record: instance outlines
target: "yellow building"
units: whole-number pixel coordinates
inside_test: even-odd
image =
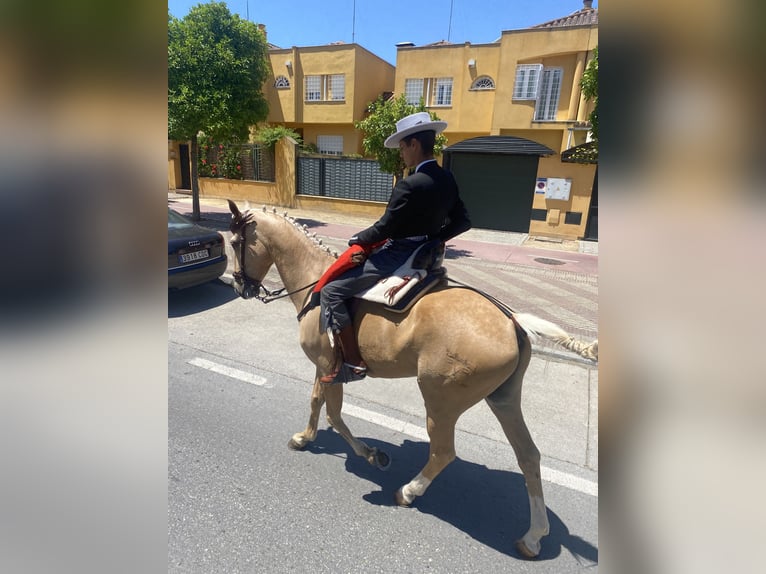
[[[585,0],[583,8],[568,16],[525,29],[503,31],[499,40],[490,44],[451,44],[443,42],[424,46],[400,45],[397,54],[395,94],[405,94],[409,103],[417,104],[420,100],[449,125],[444,135],[449,139],[443,163],[455,174],[476,227],[502,229],[552,237],[581,238],[594,235],[598,225],[588,216],[597,212],[591,204],[595,166],[561,161],[561,153],[586,141],[589,132],[587,118],[593,107],[582,98],[580,83],[584,71],[598,44],[598,12]]]
[[[269,104],[267,123],[284,125],[293,129],[301,135],[305,144],[314,144],[321,153],[339,155],[362,154],[362,134],[354,128],[354,123],[363,119],[368,105],[382,94],[390,94],[394,86],[395,67],[358,45],[338,43],[322,46],[269,49],[269,57],[272,74],[263,89]]]

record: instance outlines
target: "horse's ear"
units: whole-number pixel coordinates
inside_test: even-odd
[[[229,198],[228,203],[230,210],[235,217],[240,217],[241,213],[234,202],[230,200]]]

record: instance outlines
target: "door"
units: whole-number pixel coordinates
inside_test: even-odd
[[[179,157],[181,176],[181,184],[180,189],[189,190],[192,188],[191,183],[190,162],[189,145],[187,144],[179,144]]]
[[[489,154],[461,152],[450,153],[448,169],[454,174],[460,190],[461,197],[466,205],[473,227],[527,233],[529,229],[539,157],[535,155]]]
[[[598,240],[598,168],[596,168],[592,190],[591,200],[586,227],[584,239],[596,241]]]

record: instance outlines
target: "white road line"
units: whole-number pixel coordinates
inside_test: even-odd
[[[264,386],[267,381],[265,378],[237,369],[200,358],[195,358],[187,362],[193,365],[199,367],[255,385],[260,386]]]
[[[413,437],[425,441],[429,440],[427,432],[424,428],[372,411],[346,403],[344,403],[342,413],[346,414]],[[598,497],[598,483],[563,472],[541,466],[541,476],[543,480],[593,496]]]
[[[342,413],[409,436],[427,442],[429,438],[426,429],[413,424],[344,402]],[[598,483],[563,472],[541,466],[541,476],[543,480],[592,496],[598,497]],[[264,386],[268,382],[265,378],[237,369],[200,358],[193,358],[189,364],[246,382],[260,386]]]

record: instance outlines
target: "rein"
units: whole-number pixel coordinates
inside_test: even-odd
[[[287,297],[315,286],[318,282],[318,280],[298,289],[284,294],[285,287],[270,292],[260,281],[255,281],[246,274],[245,267],[246,242],[245,231],[248,223],[242,223],[240,234],[241,239],[240,246],[240,270],[234,273],[233,276],[235,282],[243,285],[242,296],[245,299],[255,299],[260,301],[265,304],[275,300]],[[265,295],[260,295],[262,291]]]

